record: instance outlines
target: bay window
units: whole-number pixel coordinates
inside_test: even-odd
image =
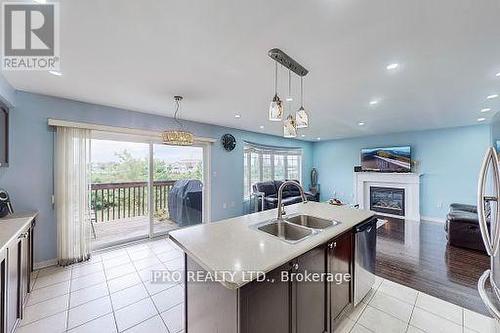
[[[244,194],[245,198],[249,197],[252,191],[252,185],[257,182],[275,180],[280,180],[291,179],[301,181],[302,169],[302,149],[298,148],[291,148],[266,146],[245,142],[244,147]]]

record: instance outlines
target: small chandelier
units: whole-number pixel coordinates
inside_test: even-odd
[[[184,97],[180,96],[173,96],[176,104],[176,109],[174,115],[174,119],[180,127],[175,130],[167,130],[162,133],[163,144],[167,145],[178,146],[189,146],[193,145],[194,141],[194,137],[192,133],[185,130],[183,124],[178,118],[178,114],[180,107],[180,103]]]
[[[269,120],[272,121],[281,121],[283,117],[283,110],[284,112],[283,104],[277,93],[277,83],[278,69],[278,65],[276,61],[275,62],[275,94],[271,102],[269,109]]]
[[[285,99],[288,102],[286,107],[288,116],[283,121],[283,136],[287,138],[293,138],[297,137],[297,130],[309,127],[309,113],[304,109],[303,86],[303,80],[309,71],[281,50],[273,47],[273,49],[269,50],[268,54],[275,62],[275,94],[269,109],[269,120],[274,121],[282,121],[284,114],[284,104],[278,96],[277,89],[278,63],[288,69],[288,94]],[[301,105],[299,109],[295,111],[287,110],[292,108],[292,103],[294,100],[291,87],[292,81],[292,72],[299,76],[301,81]]]
[[[299,109],[297,110],[296,115],[296,122],[297,128],[307,128],[309,125],[309,118],[308,114],[304,108],[303,105],[303,77],[301,77],[301,105]]]

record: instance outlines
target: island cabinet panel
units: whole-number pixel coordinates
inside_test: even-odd
[[[294,325],[296,329],[294,332],[299,333],[320,332],[326,332],[326,283],[324,280],[316,281],[301,280],[293,283],[293,298],[292,302],[293,308],[293,312],[295,316]],[[299,257],[297,259],[293,266],[295,272],[300,273],[305,278],[308,273],[315,274],[313,273],[322,274],[326,272],[326,246],[324,245],[314,249]]]
[[[240,333],[291,333],[291,328],[292,315],[291,308],[292,286],[291,282],[281,282],[281,277],[282,271],[291,272],[291,264],[286,264],[278,268],[267,274],[266,281],[260,282],[255,281],[243,286],[240,290]]]
[[[345,312],[348,311],[352,304],[353,298],[353,257],[353,233],[350,231],[335,238],[327,244],[328,262],[328,269],[329,273],[333,274],[340,278],[340,275],[350,274],[351,279],[348,281],[342,280],[340,284],[336,281],[332,281],[328,283],[329,304],[330,314],[329,313],[331,332],[335,326],[335,325]]]
[[[217,281],[199,282],[188,280],[186,273],[185,290],[185,306],[186,332],[193,333],[233,333],[238,331],[238,291],[226,287]],[[185,258],[187,271],[194,272],[207,272],[199,265],[186,255]]]

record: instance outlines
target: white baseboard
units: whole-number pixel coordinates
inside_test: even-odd
[[[51,259],[46,261],[38,262],[34,263],[34,269],[37,270],[48,267],[52,266],[57,265],[57,259]]]
[[[433,217],[422,216],[421,219],[421,220],[431,222],[437,223],[444,224],[446,223],[446,219],[443,218]]]

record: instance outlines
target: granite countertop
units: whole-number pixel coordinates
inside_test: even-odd
[[[4,250],[9,243],[17,237],[21,231],[37,217],[38,212],[28,212],[24,213],[17,213],[0,219],[0,252]]]
[[[209,272],[230,272],[229,276],[233,276],[220,283],[228,288],[237,289],[249,282],[243,272],[269,272],[319,245],[324,244],[336,236],[369,218],[375,215],[370,211],[351,208],[344,206],[335,206],[325,203],[309,202],[305,204],[301,203],[285,207],[288,215],[302,213],[326,219],[335,220],[341,223],[333,227],[328,228],[316,235],[294,244],[290,244],[264,232],[255,229],[250,226],[276,218],[277,213],[276,209],[233,218],[213,223],[203,224],[182,229],[171,232],[169,236],[194,261]]]

